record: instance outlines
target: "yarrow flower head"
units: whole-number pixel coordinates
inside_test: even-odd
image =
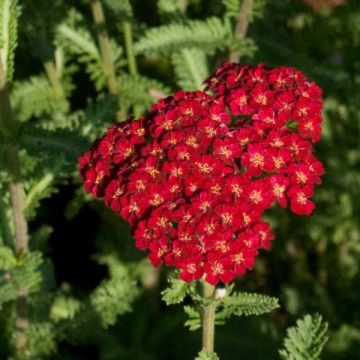
[[[210,284],[227,283],[251,269],[260,249],[269,249],[274,236],[268,223],[262,219],[263,213],[275,203],[289,208],[294,214],[309,215],[316,205],[310,200],[315,185],[320,183],[324,166],[314,157],[312,144],[320,139],[322,118],[321,113],[322,106],[321,89],[293,67],[270,68],[264,65],[248,66],[226,63],[207,80],[205,91],[180,92],[161,100],[143,117],[112,126],[103,137],[95,142],[92,148],[79,158],[79,167],[86,191],[100,198],[130,224],[136,245],[140,250],[149,250],[149,257],[154,267],[163,264],[180,269],[180,278],[187,282],[204,277]]]

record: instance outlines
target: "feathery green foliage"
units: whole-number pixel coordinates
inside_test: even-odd
[[[104,0],[105,5],[109,7],[112,11],[116,12],[119,16],[123,18],[126,17],[131,17],[133,14],[132,7],[129,0],[124,0],[120,1],[116,0]]]
[[[25,359],[31,359],[35,360],[47,357],[55,352],[57,348],[57,345],[55,335],[54,328],[52,324],[48,322],[37,322],[31,324],[26,330],[27,342],[25,351],[26,355]]]
[[[37,181],[31,184],[31,186],[28,190],[26,198],[25,209],[24,211],[27,218],[33,218],[36,214],[36,208],[40,205],[40,201],[45,198],[48,198],[59,190],[54,186],[55,174],[52,172],[47,172]]]
[[[137,108],[138,116],[145,111],[147,111],[150,105],[157,100],[153,97],[151,92],[155,90],[155,91],[165,95],[166,96],[170,93],[170,89],[157,80],[138,75],[133,75],[122,73],[118,78],[118,82],[120,89],[120,100],[121,108],[127,111],[129,111],[131,107]]]
[[[216,315],[218,320],[228,318],[233,315],[238,316],[261,315],[269,312],[279,307],[278,300],[277,298],[267,296],[259,294],[247,293],[234,293],[229,296],[226,296],[220,300],[218,305],[219,309],[220,309]]]
[[[0,253],[1,257],[0,262],[0,310],[4,303],[16,299],[21,288],[27,288],[29,293],[31,293],[38,290],[41,282],[41,276],[37,269],[42,262],[42,258],[40,252],[34,252],[26,254],[18,260],[16,259],[14,254],[6,248],[0,248]]]
[[[170,278],[169,283],[170,281],[170,286],[162,292],[162,298],[163,300],[167,305],[178,304],[182,302],[187,294],[188,290],[191,285],[179,279],[174,278]]]
[[[90,300],[93,306],[101,318],[102,325],[106,327],[115,323],[118,316],[131,311],[131,304],[138,294],[138,290],[134,281],[126,275],[123,277],[116,278],[109,280],[107,280],[100,284],[92,295]]]
[[[7,81],[11,81],[13,76],[14,68],[14,52],[17,45],[17,35],[18,19],[20,15],[20,8],[17,0],[1,0],[0,5],[0,58]]]
[[[241,9],[241,6],[243,2],[243,0],[223,0],[222,3],[225,9],[225,15],[228,17],[233,18],[237,18]],[[264,9],[266,4],[266,0],[254,0],[253,2],[252,15],[252,19],[259,18],[263,16]]]
[[[73,319],[76,314],[81,310],[81,302],[78,300],[69,296],[65,296],[61,294],[56,296],[52,304],[50,312],[50,318],[55,322],[57,322],[65,320],[69,320]]]
[[[178,0],[158,0],[157,3],[158,10],[160,14],[178,13],[180,9],[179,2]]]
[[[284,349],[279,352],[282,359],[289,360],[318,360],[324,346],[328,339],[327,332],[328,324],[323,322],[321,315],[317,314],[314,316],[306,315],[301,319],[296,322],[296,326],[292,327],[287,330],[287,336],[284,342]]]
[[[57,42],[71,55],[81,64],[85,65],[87,72],[94,83],[97,90],[103,89],[106,85],[107,79],[106,70],[99,50],[94,39],[84,25],[80,14],[73,10],[71,10],[65,22],[59,25],[57,33]],[[113,41],[111,40],[110,44],[112,61],[116,71],[127,63],[122,59],[123,51],[121,47]]]
[[[40,154],[43,156],[50,155],[54,157],[61,158],[65,157],[65,158],[73,162],[86,149],[87,141],[80,135],[66,129],[54,131],[50,131],[32,127],[29,126],[22,134],[20,139],[20,143],[26,150],[30,154],[37,156]]]
[[[222,3],[225,9],[225,15],[229,17],[235,18],[239,15],[240,7],[241,9],[242,0],[222,0]]]
[[[188,318],[185,323],[184,326],[189,328],[190,331],[195,331],[201,328],[201,319],[199,311],[197,311],[194,307],[186,305],[185,307],[184,305],[184,311],[188,317]]]
[[[155,28],[150,28],[140,40],[135,45],[135,50],[138,54],[147,53],[160,52],[164,53],[185,47],[202,49],[208,53],[212,53],[216,50],[224,50],[227,48],[236,48],[241,47],[242,51],[244,55],[249,55],[254,52],[254,47],[250,40],[246,39],[236,39],[233,34],[231,25],[228,18],[222,20],[216,17],[210,17],[203,21],[195,20],[190,20],[185,24],[174,24],[166,25]]]
[[[39,117],[45,114],[52,114],[58,111],[62,112],[67,106],[65,99],[61,99],[55,94],[53,89],[44,75],[34,76],[27,80],[21,81],[15,81],[12,93],[12,102],[13,110],[17,120],[22,122],[30,120],[33,117]]]
[[[202,82],[209,76],[206,54],[202,50],[194,48],[184,48],[177,52],[174,52],[171,57],[174,68],[175,73],[177,77],[177,83],[179,87],[185,90],[190,91],[198,90],[202,88]]]

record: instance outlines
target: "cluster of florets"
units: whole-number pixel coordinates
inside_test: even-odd
[[[137,248],[150,251],[149,258],[155,267],[163,263],[180,269],[180,278],[186,281],[197,280],[204,276],[209,283],[215,284],[219,281],[227,283],[252,268],[259,249],[268,249],[274,236],[267,222],[262,220],[262,213],[276,202],[282,207],[288,206],[296,214],[309,215],[315,207],[311,199],[314,185],[320,183],[323,167],[313,154],[312,143],[320,138],[322,101],[320,88],[306,80],[303,74],[296,69],[287,67],[271,68],[261,65],[255,67],[226,64],[206,81],[206,92],[180,92],[161,100],[142,118],[114,125],[79,160],[81,174],[84,179],[86,191],[104,199],[105,204],[130,223]]]

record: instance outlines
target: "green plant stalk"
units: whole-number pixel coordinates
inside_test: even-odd
[[[133,44],[132,27],[131,23],[127,20],[125,20],[122,25],[123,29],[125,46],[127,56],[128,64],[129,71],[131,75],[136,75],[138,71],[137,70],[137,66],[135,54],[133,48]]]
[[[244,0],[241,6],[241,7],[237,20],[237,22],[234,35],[235,35],[235,37],[240,39],[245,37],[246,33],[247,33],[248,27],[252,12],[254,3],[254,0]],[[230,52],[229,57],[229,61],[237,63],[240,59],[240,55],[241,55],[239,50],[234,50]]]
[[[114,95],[118,95],[118,86],[113,62],[111,54],[110,41],[108,36],[103,8],[100,1],[96,0],[91,3],[91,8],[93,16],[94,21],[97,28],[99,45],[104,67],[105,72],[107,76],[107,80],[109,92]]]
[[[65,96],[64,90],[60,80],[60,78],[55,66],[54,61],[50,60],[46,61],[44,61],[43,64],[44,68],[50,83],[53,89],[55,97],[60,98],[64,98]]]
[[[2,61],[0,61],[0,122],[3,126],[1,128],[8,127],[6,131],[2,133],[5,139],[8,143],[5,149],[5,156],[9,173],[11,178],[10,186],[10,190],[12,213],[14,221],[14,245],[17,256],[20,256],[28,250],[28,226],[24,215],[25,203],[25,195],[21,179],[21,169],[18,149],[14,143],[14,139],[17,132],[11,108],[9,94],[6,83],[6,76],[4,72]],[[16,316],[15,325],[16,329],[15,336],[15,347],[18,353],[23,349],[26,344],[26,338],[25,331],[28,326],[27,289],[21,288],[16,303]]]
[[[211,285],[204,281],[203,284],[203,297],[208,300],[213,300],[203,309],[202,328],[202,349],[208,352],[214,352],[215,323],[215,313],[216,305],[213,299],[215,291],[215,287]]]
[[[178,0],[179,7],[182,14],[183,12],[183,15],[186,11],[187,7],[188,3],[187,5],[187,0]]]

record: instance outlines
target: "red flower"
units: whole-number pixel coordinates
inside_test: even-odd
[[[274,237],[267,222],[262,221],[263,213],[276,202],[282,207],[286,207],[289,201],[291,212],[308,216],[315,207],[310,198],[324,171],[322,164],[314,157],[312,143],[319,140],[321,132],[321,89],[311,83],[296,69],[284,66],[273,69],[261,64],[253,67],[226,63],[206,81],[206,90],[211,89],[211,95],[204,91],[188,92],[180,91],[154,104],[149,112],[138,120],[130,119],[111,127],[102,138],[94,143],[92,149],[79,158],[79,170],[84,182],[85,190],[97,197],[103,197],[105,204],[130,223],[136,246],[142,250],[149,250],[149,257],[154,266],[164,264],[178,268],[183,281],[198,280],[203,277],[210,283],[228,282],[252,269],[259,249],[268,249]]]
[[[299,187],[300,186],[295,186],[289,189],[288,194],[290,198],[291,209],[295,214],[304,215],[310,215],[315,207],[314,203],[308,199],[313,193],[312,187],[308,185],[303,188]]]

